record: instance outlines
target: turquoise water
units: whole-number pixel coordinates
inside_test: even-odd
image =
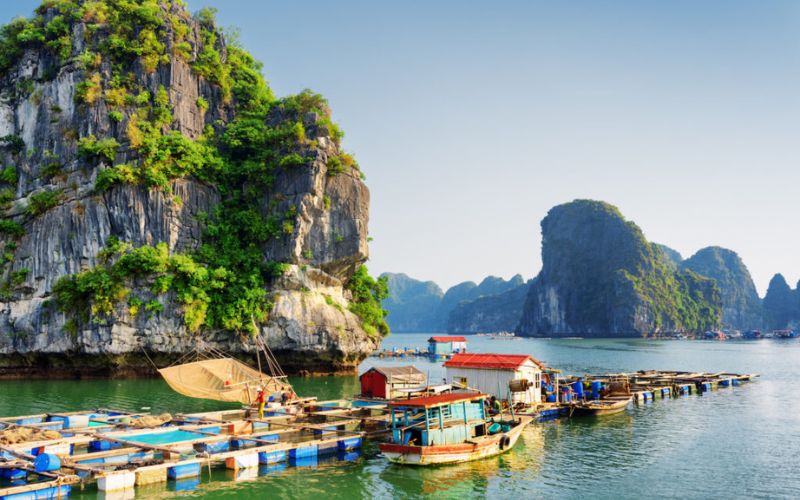
[[[129,441],[142,444],[155,445],[159,445],[193,440],[204,437],[200,434],[179,430],[171,430],[173,431],[154,433],[140,434],[126,439]]]
[[[628,408],[625,413],[598,419],[561,420],[528,426],[519,444],[508,454],[479,462],[433,468],[412,468],[390,465],[369,445],[360,456],[343,462],[334,458],[259,470],[254,477],[237,477],[225,470],[205,471],[200,481],[178,484],[190,489],[178,492],[174,483],[137,490],[139,496],[153,498],[186,495],[209,498],[507,498],[800,498],[800,403],[795,396],[800,380],[800,340],[731,342],[619,340],[493,340],[482,337],[468,337],[470,351],[479,352],[528,353],[568,373],[653,369],[754,372],[762,375],[752,384]],[[149,406],[153,412],[189,412],[219,409],[220,403],[185,398],[174,393],[160,380],[106,381],[0,381],[0,416],[95,407],[112,407],[135,410]],[[300,395],[312,394],[326,400],[358,393],[357,377],[293,378]],[[413,363],[435,381],[444,375],[441,365],[421,359],[393,361],[370,358],[361,366]],[[423,347],[428,335],[397,334],[386,340],[384,347]],[[90,489],[76,496],[94,498],[97,494]]]

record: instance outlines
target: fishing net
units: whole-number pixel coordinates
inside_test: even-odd
[[[63,436],[58,432],[50,430],[38,430],[29,428],[15,427],[0,432],[0,444],[8,445],[35,441],[40,441],[60,439]]]
[[[221,401],[249,404],[256,400],[258,389],[263,386],[267,394],[273,393],[284,390],[289,385],[280,377],[270,377],[232,358],[213,358],[187,363],[158,370],[170,387],[177,392],[186,396]]]
[[[145,415],[131,421],[131,426],[135,428],[142,428],[157,427],[169,422],[172,420],[172,416],[168,412],[158,416],[153,416]]]

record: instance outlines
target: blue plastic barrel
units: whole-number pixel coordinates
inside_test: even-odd
[[[41,453],[35,458],[34,463],[34,468],[36,472],[51,472],[60,469],[61,465],[60,459],[56,455],[47,453]]]
[[[290,450],[289,454],[290,458],[299,458],[316,457],[318,453],[318,445],[309,445],[311,446],[300,447]]]
[[[602,388],[602,382],[597,380],[591,382],[591,395],[592,399],[597,400],[600,396],[600,392]]]
[[[169,479],[183,479],[183,478],[199,476],[201,473],[201,463],[192,463],[190,464],[184,464],[171,467],[167,468],[167,475]]]
[[[576,381],[571,384],[572,389],[576,398],[578,399],[582,399],[584,395],[584,391],[582,382],[580,381]]]
[[[259,452],[259,464],[271,464],[284,461],[287,457],[286,451],[276,451],[272,452]]]
[[[557,400],[557,398],[555,394],[549,394],[546,399],[547,402],[556,402]]]

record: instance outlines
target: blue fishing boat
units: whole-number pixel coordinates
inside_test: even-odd
[[[500,416],[488,416],[486,403],[487,394],[474,393],[453,393],[395,401],[389,404],[391,415],[392,439],[390,443],[383,443],[378,446],[385,457],[395,463],[411,465],[428,465],[458,463],[490,457],[510,450],[516,443],[523,429],[533,418],[528,416],[514,417],[513,412],[507,420]]]

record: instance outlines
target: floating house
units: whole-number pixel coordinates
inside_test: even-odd
[[[360,376],[361,396],[367,398],[393,399],[402,395],[400,389],[416,388],[425,385],[426,381],[426,376],[414,366],[403,366],[401,367],[372,367]]]
[[[472,354],[463,353],[455,355],[445,363],[447,378],[450,382],[475,389],[488,394],[493,394],[502,399],[507,399],[510,393],[514,403],[520,402],[528,404],[539,403],[542,398],[541,394],[542,372],[546,369],[544,365],[529,355],[501,354]]]
[[[434,336],[428,339],[429,346],[428,349],[428,353],[432,355],[449,355],[455,353],[461,353],[466,352],[466,338],[462,336]]]

